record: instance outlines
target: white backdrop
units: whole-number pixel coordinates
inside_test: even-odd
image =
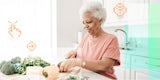
[[[13,57],[17,56],[24,57],[31,54],[33,55],[37,55],[47,60],[53,59],[51,58],[56,55],[56,31],[55,33],[56,27],[56,21],[52,18],[56,15],[54,12],[56,7],[51,5],[52,3],[56,3],[57,2],[52,2],[52,0],[0,0],[0,44],[0,60],[7,60],[12,58]],[[13,31],[12,35],[14,35],[14,39],[8,32],[9,32],[10,23],[8,21],[12,22],[13,23],[17,21],[15,24],[16,29],[13,29]],[[36,47],[33,51],[29,51],[28,47],[27,49],[27,44],[31,41],[32,41],[35,43]],[[21,34],[19,38],[17,34],[19,34],[18,30],[21,31]],[[51,31],[54,30],[54,32]],[[53,0],[55,1],[57,0]],[[54,47],[54,51],[53,49]]]

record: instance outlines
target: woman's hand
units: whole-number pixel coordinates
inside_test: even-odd
[[[81,66],[81,60],[79,59],[75,59],[71,58],[73,59],[67,59],[61,62],[59,65],[60,72],[66,72],[70,70],[72,68],[76,66]]]
[[[65,58],[68,59],[72,58],[76,58],[77,54],[77,52],[73,50],[71,51],[67,54]]]

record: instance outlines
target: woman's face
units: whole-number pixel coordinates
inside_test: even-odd
[[[101,28],[101,26],[102,20],[96,19],[98,18],[94,18],[92,14],[90,12],[86,12],[85,14],[84,12],[83,19],[83,23],[84,27],[90,35],[93,35],[97,33]]]

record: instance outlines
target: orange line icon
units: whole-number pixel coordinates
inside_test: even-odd
[[[7,21],[10,23],[10,26],[8,30],[9,35],[13,38],[17,37],[16,36],[20,37],[21,35],[21,30],[16,27],[17,20],[15,23],[10,22],[12,21]],[[15,34],[16,33],[18,34]]]
[[[30,51],[34,51],[36,49],[37,45],[32,41],[30,41],[27,45],[28,50]]]
[[[119,17],[123,17],[127,11],[127,9],[123,3],[120,3],[116,4],[117,5],[113,8],[113,12]]]

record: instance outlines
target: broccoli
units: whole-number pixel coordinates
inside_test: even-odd
[[[2,61],[0,64],[0,70],[2,67],[6,62],[7,61]]]
[[[12,58],[11,61],[12,64],[20,63],[21,62],[21,58],[19,57],[14,57],[16,58]]]
[[[19,74],[25,74],[26,72],[26,68],[29,66],[38,66],[45,67],[51,65],[49,63],[43,60],[39,57],[34,57],[36,56],[32,57],[34,56],[27,56],[29,57],[25,57],[24,59],[19,65],[17,69]]]
[[[18,72],[16,69],[15,64],[20,63],[21,62],[21,58],[20,57],[17,57],[13,58],[9,61],[2,61],[0,65],[0,71],[5,74],[8,75],[13,74]]]
[[[2,65],[1,70],[1,72],[7,75],[14,74],[16,71],[12,63],[9,61],[10,62],[6,62]]]
[[[21,74],[25,74],[26,72],[26,68],[29,66],[39,66],[44,67],[49,66],[51,65],[47,62],[43,60],[39,57],[35,57],[29,56],[25,58],[23,59],[25,60],[21,60],[21,58],[19,57],[12,58],[10,61],[5,61],[1,62],[0,67],[1,72],[7,75],[13,74],[16,73]]]
[[[72,75],[68,77],[67,80],[78,80],[78,76]]]

